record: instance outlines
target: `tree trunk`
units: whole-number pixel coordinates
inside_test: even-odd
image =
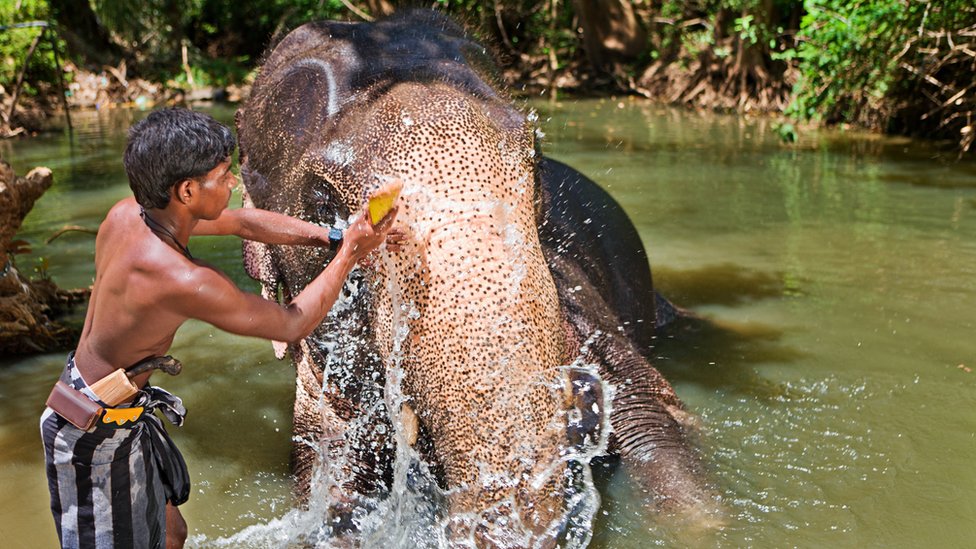
[[[4,117],[5,121],[12,125],[17,103],[22,87],[24,80],[24,76],[29,66],[31,58],[37,47],[47,30],[42,28],[40,32],[34,39],[29,47],[20,70],[18,74],[12,95],[12,98],[8,113]]]
[[[89,0],[49,0],[49,5],[58,27],[58,33],[65,41],[69,50],[74,58],[82,60],[86,64],[96,68],[106,65],[116,66],[123,57],[123,52],[116,44],[111,41],[108,31],[101,23],[91,7]]]
[[[178,63],[182,58],[183,41],[184,35],[182,24],[182,2],[179,0],[167,0],[165,8],[165,20],[170,29],[165,44],[170,51],[162,57],[169,63]],[[185,62],[183,64],[187,71],[189,70]]]
[[[772,26],[773,16],[773,0],[761,0],[752,10],[748,7],[743,9],[741,17],[752,15],[752,23],[757,29],[757,42],[737,35],[733,37],[736,50],[734,64],[729,71],[726,83],[722,88],[722,93],[735,100],[736,108],[748,110],[747,105],[754,105],[766,109],[771,101],[769,90],[771,76],[769,68],[769,49],[764,36]]]
[[[647,40],[647,34],[636,15],[630,0],[576,0],[575,2],[583,33],[583,40],[587,56],[593,68],[599,72],[612,73],[617,62],[636,58],[644,50]]]

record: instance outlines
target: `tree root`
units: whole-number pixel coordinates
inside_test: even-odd
[[[53,180],[50,170],[43,168],[34,169],[25,177],[17,177],[9,165],[0,159],[0,355],[28,354],[69,349],[76,343],[81,328],[74,323],[58,321],[79,304],[85,302],[90,294],[89,289],[63,290],[48,278],[30,279],[22,276],[13,261],[13,251],[22,249],[13,239],[32,206],[51,185]]]

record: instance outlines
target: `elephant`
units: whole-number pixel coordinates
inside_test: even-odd
[[[275,346],[290,353],[296,369],[293,461],[297,492],[305,503],[327,497],[331,536],[356,530],[355,518],[390,492],[396,453],[408,446],[422,456],[446,497],[446,536],[481,546],[548,546],[565,533],[574,492],[593,454],[616,456],[648,495],[649,509],[693,508],[711,498],[698,449],[690,440],[688,414],[668,381],[648,362],[656,327],[656,298],[647,256],[634,226],[618,204],[594,182],[568,166],[540,155],[534,114],[522,112],[505,93],[492,55],[460,26],[437,11],[409,11],[372,23],[313,22],[291,31],[265,56],[248,99],[236,114],[245,205],[268,209],[324,225],[342,225],[363,206],[366,196],[394,180],[403,182],[397,225],[408,235],[399,254],[383,252],[351,275],[334,310],[309,338]],[[285,302],[302,289],[333,256],[326,249],[244,243],[246,272],[261,283],[263,296]]]

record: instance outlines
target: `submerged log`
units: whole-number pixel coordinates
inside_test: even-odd
[[[0,355],[25,354],[63,350],[74,347],[81,327],[59,322],[60,318],[72,311],[77,304],[86,302],[89,294],[87,289],[63,290],[48,278],[31,279],[23,276],[15,265],[13,252],[22,246],[14,237],[34,204],[52,184],[53,176],[48,168],[36,168],[23,177],[17,177],[10,165],[0,159]]]

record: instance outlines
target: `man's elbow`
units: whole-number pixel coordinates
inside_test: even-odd
[[[302,340],[309,336],[315,329],[319,323],[315,323],[299,318],[294,321],[286,324],[284,332],[280,338],[273,338],[285,342],[292,344],[297,344]]]

